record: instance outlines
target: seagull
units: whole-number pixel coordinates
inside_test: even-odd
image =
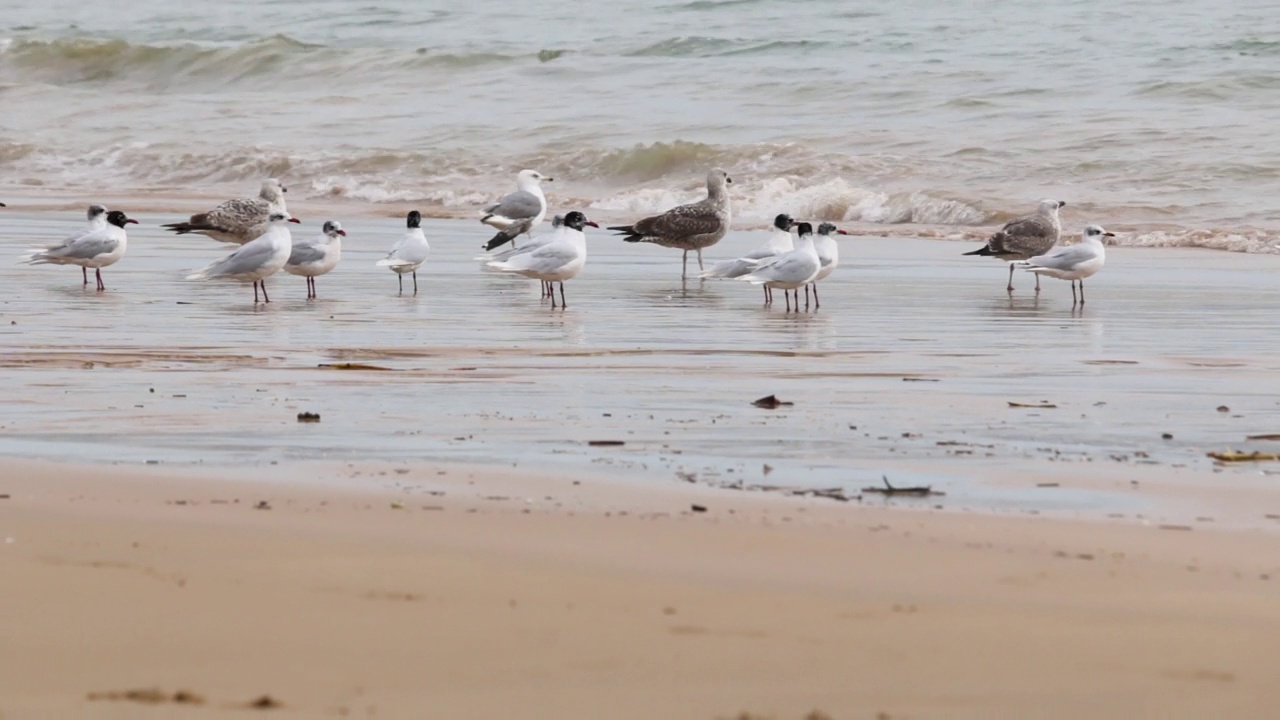
[[[815,280],[821,268],[821,263],[813,241],[813,229],[811,223],[803,222],[797,225],[798,239],[794,250],[763,261],[750,273],[739,278],[754,284],[762,284],[772,288],[782,288],[787,302],[787,312],[791,311],[789,291],[796,291],[796,311],[799,312],[798,289]]]
[[[407,213],[407,231],[395,245],[385,258],[377,262],[377,266],[388,267],[398,275],[401,295],[403,291],[403,274],[412,273],[414,294],[416,297],[418,290],[415,271],[427,260],[429,246],[424,234],[420,227],[421,215],[417,210]]]
[[[94,268],[98,291],[106,291],[101,274],[101,268],[114,264],[125,254],[127,247],[126,224],[138,224],[121,211],[107,211],[102,205],[92,205],[88,211],[88,227],[83,231],[66,239],[61,244],[34,249],[19,260],[31,265],[48,264],[64,265],[69,264],[81,266],[84,283],[87,287],[87,268]]]
[[[660,215],[646,218],[628,226],[615,226],[607,229],[618,231],[626,242],[647,242],[684,251],[682,278],[687,277],[687,255],[690,250],[696,251],[700,270],[703,270],[702,249],[712,246],[724,237],[731,221],[731,210],[726,185],[733,181],[723,169],[715,168],[707,174],[707,197],[699,202],[676,207]]]
[[[531,251],[516,254],[507,260],[490,262],[488,266],[501,271],[514,273],[539,280],[548,284],[556,282],[560,284],[561,309],[567,308],[563,282],[576,276],[585,265],[587,254],[585,235],[583,231],[584,226],[599,227],[596,223],[588,220],[582,212],[572,211],[565,215],[562,223],[551,234],[547,241]],[[551,293],[552,309],[556,308],[555,295]]]
[[[821,308],[816,284],[831,275],[839,265],[839,250],[837,241],[832,237],[832,233],[847,235],[847,232],[838,228],[833,223],[825,222],[819,225],[814,245],[820,261],[821,267],[812,284],[815,308]],[[808,306],[809,288],[806,284],[806,309]]]
[[[261,285],[263,303],[270,303],[264,280],[282,269],[290,258],[292,247],[291,233],[286,223],[297,223],[301,221],[282,212],[273,212],[268,217],[267,229],[263,234],[243,245],[224,258],[195,273],[187,276],[186,280],[227,279],[241,282],[250,281],[254,284],[255,306],[258,302],[258,289]]]
[[[700,279],[719,278],[738,278],[752,271],[759,262],[790,251],[795,248],[790,230],[796,226],[796,222],[789,214],[783,213],[775,217],[769,240],[746,255],[739,258],[716,263],[711,269],[700,274]],[[771,302],[771,289],[764,285],[765,303]]]
[[[316,299],[315,277],[326,274],[335,268],[341,257],[341,238],[347,235],[337,220],[331,220],[324,223],[321,236],[312,241],[293,242],[290,255],[283,269],[288,273],[305,277],[307,284],[307,299]]]
[[[258,198],[243,198],[226,201],[209,212],[192,215],[187,222],[169,224],[162,226],[180,235],[192,233],[201,234],[222,242],[243,245],[265,234],[270,215],[277,212],[289,216],[285,202],[284,193],[288,191],[277,179],[271,178],[263,181]]]
[[[528,253],[549,242],[556,237],[556,229],[562,226],[565,218],[561,215],[555,215],[552,220],[552,232],[532,237],[525,245],[518,248],[513,247],[493,255],[482,256],[475,259],[489,263],[507,261],[516,255]],[[552,291],[550,282],[543,281],[541,298],[547,298]]]
[[[1106,254],[1103,237],[1115,237],[1115,233],[1108,232],[1098,225],[1090,225],[1083,230],[1082,243],[1057,248],[1046,254],[1015,263],[1033,273],[1071,281],[1073,297],[1073,306],[1085,304],[1082,280],[1097,273],[1105,264]],[[1078,303],[1076,296],[1076,281],[1079,281],[1080,289]]]
[[[985,246],[964,255],[994,256],[1005,261],[1021,261],[1048,252],[1058,241],[1062,230],[1058,210],[1067,204],[1063,201],[1045,199],[1040,202],[1036,213],[1012,221],[1006,224],[990,238]],[[1011,263],[1007,291],[1013,293],[1012,279],[1014,268]],[[1039,276],[1037,275],[1036,292],[1040,291]]]
[[[93,204],[88,207],[86,214],[87,218],[87,228],[86,232],[90,232],[107,227],[107,223],[106,219],[107,209],[105,206],[98,204]],[[82,286],[88,286],[87,271],[87,267],[82,266]]]
[[[554,178],[544,176],[538,172],[530,169],[524,169],[517,174],[517,190],[505,196],[497,203],[485,209],[481,222],[498,229],[498,233],[486,243],[485,250],[490,251],[508,242],[515,246],[515,238],[522,234],[530,234],[542,221],[547,211],[547,201],[540,185],[542,181],[553,182]]]

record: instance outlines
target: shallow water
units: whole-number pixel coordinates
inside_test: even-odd
[[[1187,245],[1269,252],[1280,248],[1280,227],[1270,189],[1280,175],[1280,87],[1273,5],[1261,1],[1110,4],[1099,0],[1044,5],[985,1],[948,6],[915,0],[855,8],[832,0],[701,0],[660,3],[492,2],[466,7],[394,0],[373,6],[318,0],[173,5],[152,0],[29,3],[0,0],[0,103],[11,109],[0,128],[0,193],[58,193],[84,205],[105,193],[171,197],[248,192],[264,175],[282,175],[298,194],[349,205],[406,201],[435,204],[442,212],[465,213],[507,191],[514,171],[529,165],[559,177],[552,201],[621,214],[647,213],[693,197],[708,165],[721,164],[735,174],[739,222],[760,224],[778,212],[884,226],[954,227],[970,233],[1031,209],[1042,196],[1067,200],[1070,227],[1099,222],[1123,231],[1126,245]]]
[[[1268,485],[1255,466],[1215,473],[1205,451],[1246,445],[1244,435],[1276,431],[1275,373],[1280,367],[1280,320],[1266,308],[1280,305],[1279,258],[1180,250],[1111,249],[1105,271],[1087,282],[1088,304],[1072,311],[1068,284],[1048,279],[1038,300],[1030,276],[1018,276],[1012,299],[1004,292],[1004,264],[959,255],[955,243],[913,239],[845,238],[841,268],[822,287],[822,309],[800,314],[761,308],[759,289],[740,282],[680,282],[679,253],[591,234],[588,268],[566,286],[570,309],[551,312],[533,282],[482,271],[473,259],[486,235],[477,222],[426,221],[432,252],[416,296],[397,296],[395,276],[373,265],[400,233],[399,221],[353,218],[339,269],[318,279],[319,301],[306,302],[303,279],[281,275],[269,281],[273,303],[255,308],[245,286],[186,282],[183,275],[226,252],[211,240],[160,236],[155,228],[167,217],[150,215],[130,236],[130,254],[104,274],[108,293],[83,290],[77,269],[0,264],[0,365],[7,376],[0,453],[97,461],[240,465],[322,459],[500,463],[661,483],[680,482],[679,472],[705,482],[858,488],[888,474],[896,483],[935,482],[956,504],[1132,513],[1142,502],[1127,491],[1135,463],[1170,487],[1256,489]],[[6,225],[0,257],[19,254],[13,224],[29,229],[30,240],[59,238],[67,229],[64,215],[17,215]],[[753,248],[763,235],[740,231],[713,248],[707,259]],[[769,393],[796,404],[770,412],[750,405]],[[1060,479],[1066,490],[1027,495],[1043,478]],[[381,370],[325,369],[335,363],[363,363]],[[319,424],[297,423],[301,411],[321,413]],[[623,447],[589,447],[588,440],[624,440]],[[1050,409],[1010,408],[1010,402],[1056,404]]]

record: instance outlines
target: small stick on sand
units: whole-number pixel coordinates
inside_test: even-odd
[[[885,487],[883,488],[871,486],[862,488],[862,491],[868,493],[878,493],[888,496],[899,495],[922,496],[920,497],[945,495],[945,492],[933,491],[931,486],[895,487],[891,485],[886,476],[881,476]]]

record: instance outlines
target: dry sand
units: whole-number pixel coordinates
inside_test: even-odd
[[[163,468],[86,467],[6,460],[0,470],[0,573],[5,587],[0,604],[0,717],[243,717],[245,703],[266,695],[279,702],[278,716],[418,718],[1004,718],[1273,717],[1280,698],[1273,671],[1280,659],[1280,539],[1273,533],[940,513],[777,498],[695,488],[653,491],[637,486],[414,467],[397,477],[430,490],[413,493],[367,493],[215,470],[194,477]],[[194,693],[204,702],[140,708],[135,700],[89,699],[90,695],[150,688]]]

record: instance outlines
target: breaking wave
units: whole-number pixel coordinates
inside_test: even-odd
[[[550,151],[515,157],[500,163],[462,151],[328,151],[303,155],[269,147],[250,145],[217,152],[196,152],[173,144],[117,143],[74,155],[23,143],[0,141],[0,161],[7,169],[11,186],[93,191],[108,183],[122,193],[174,196],[184,188],[243,194],[264,176],[284,177],[301,196],[345,204],[348,212],[359,212],[359,204],[417,203],[435,216],[467,216],[510,188],[514,171],[533,166],[560,178],[547,192],[555,205],[588,207],[600,216],[622,219],[659,212],[702,197],[706,167],[719,165],[732,171],[735,225],[764,228],[778,211],[809,219],[844,223],[852,233],[980,241],[1006,220],[1027,211],[1021,202],[940,187],[900,189],[903,168],[886,159],[821,153],[798,144],[713,145],[679,140],[620,148],[589,148],[570,153]],[[1179,226],[1188,209],[1178,206],[1073,203],[1065,221],[1070,233],[1087,218],[1120,233],[1118,245],[1153,247],[1196,247],[1243,252],[1280,254],[1280,231],[1244,225],[1227,229]]]

